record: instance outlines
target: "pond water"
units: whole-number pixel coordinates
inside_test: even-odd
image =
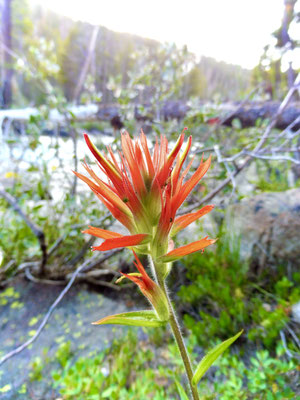
[[[40,143],[36,148],[32,149],[30,145],[31,140],[27,137],[23,135],[8,138],[13,141],[2,140],[0,144],[0,163],[6,166],[10,166],[13,161],[22,163],[20,168],[24,169],[33,163],[41,164],[43,161],[48,162],[50,167],[57,165],[57,158],[61,156],[66,164],[67,162],[70,166],[73,164],[74,150],[73,142],[71,138],[54,137],[43,135],[41,135],[38,139]],[[87,149],[83,137],[79,135],[77,146],[77,157],[82,160],[87,153]],[[102,135],[92,136],[95,141],[103,146],[110,145],[114,140],[114,136]]]
[[[23,135],[18,135],[3,141],[0,146],[0,182],[4,187],[8,187],[13,183],[14,179],[20,177],[23,183],[34,187],[43,175],[47,174],[52,177],[50,187],[51,195],[54,201],[61,201],[64,195],[69,192],[72,185],[73,178],[72,169],[74,169],[74,145],[71,138],[53,137],[43,135],[38,138],[39,144],[34,148],[32,148],[32,140]],[[77,147],[78,169],[83,173],[85,169],[81,167],[80,163],[85,157],[91,154],[84,140],[80,134],[77,143]],[[113,143],[115,137],[101,134],[92,136],[92,140],[102,149]],[[87,187],[83,182],[78,181],[79,190]],[[94,159],[91,155],[90,159]],[[101,173],[99,169],[97,173]]]

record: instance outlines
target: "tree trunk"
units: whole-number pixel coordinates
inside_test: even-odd
[[[92,58],[93,52],[94,52],[98,34],[99,30],[99,26],[95,26],[92,33],[90,41],[87,55],[82,69],[78,81],[77,85],[74,91],[73,100],[74,101],[78,104],[81,92],[82,92],[83,86],[88,72]]]
[[[12,101],[12,78],[13,74],[12,63],[12,58],[10,52],[4,50],[3,60],[4,62],[2,86],[2,99],[2,104],[3,108],[10,108]],[[11,21],[11,6],[12,0],[4,0],[2,4],[2,35],[3,45],[4,49],[12,49]]]

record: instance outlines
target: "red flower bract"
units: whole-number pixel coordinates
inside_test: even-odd
[[[123,276],[129,279],[137,285],[138,285],[141,291],[145,297],[149,300],[157,314],[158,318],[161,320],[167,320],[169,315],[167,300],[162,290],[148,275],[140,261],[135,252],[133,252],[136,262],[134,263],[139,272],[137,275],[137,273],[129,274],[121,273]]]
[[[102,155],[91,141],[87,134],[83,135],[90,150],[96,159],[99,169],[107,176],[107,182],[103,181],[85,161],[83,165],[91,178],[74,171],[78,177],[84,181],[105,205],[116,219],[127,228],[131,235],[124,236],[114,232],[104,230],[100,228],[92,227],[83,232],[105,239],[104,243],[93,249],[103,251],[119,247],[133,247],[138,251],[151,254],[154,259],[167,260],[168,245],[170,237],[197,219],[211,211],[214,206],[207,206],[196,212],[176,218],[176,212],[190,193],[207,171],[210,165],[211,156],[204,162],[202,158],[199,166],[189,179],[184,180],[192,167],[193,159],[182,172],[193,139],[189,137],[186,146],[180,156],[184,140],[184,133],[181,134],[172,151],[168,150],[168,142],[165,136],[161,137],[160,145],[157,139],[151,156],[145,135],[142,131],[139,139],[134,141],[130,138],[129,133],[125,132],[121,134],[122,153],[114,154],[109,146],[107,155]],[[168,256],[179,257],[181,253],[188,254],[190,248],[191,252],[200,250],[215,241],[206,238],[184,247],[184,251],[173,250]]]

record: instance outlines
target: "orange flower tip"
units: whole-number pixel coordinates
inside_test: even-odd
[[[187,255],[195,252],[200,251],[202,252],[203,249],[213,244],[218,240],[216,239],[208,239],[208,235],[202,239],[198,241],[189,244],[175,249],[162,256],[159,257],[162,262],[170,262],[175,261],[180,258]]]

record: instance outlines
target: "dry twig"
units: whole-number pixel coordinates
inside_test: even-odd
[[[180,215],[190,212],[211,200],[238,175],[243,169],[249,165],[254,158],[260,155],[259,153],[263,148],[269,137],[272,130],[276,125],[277,120],[286,108],[291,100],[293,95],[295,91],[299,91],[300,81],[300,74],[296,77],[294,84],[290,89],[280,105],[276,113],[271,120],[266,129],[264,133],[258,142],[253,151],[249,154],[246,153],[246,149],[244,149],[236,155],[230,158],[222,159],[222,162],[226,162],[233,161],[242,155],[246,154],[246,156],[244,160],[240,165],[236,165],[234,172],[214,189],[198,202],[194,203],[177,214]],[[295,159],[297,164],[298,164],[298,160]]]

